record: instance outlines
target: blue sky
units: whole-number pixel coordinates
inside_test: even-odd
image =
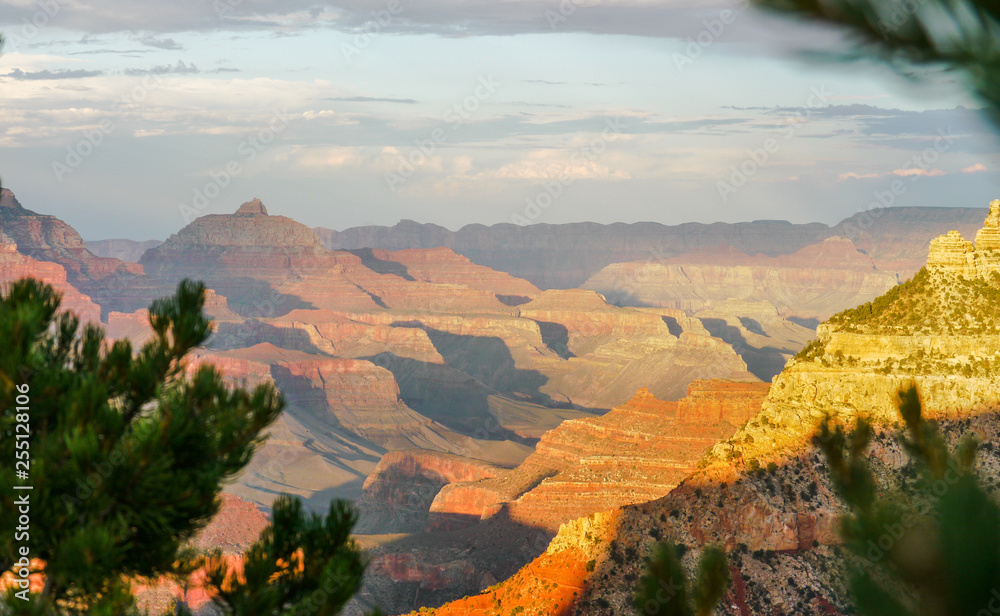
[[[1000,143],[955,74],[935,70],[917,84],[870,62],[807,63],[809,52],[852,49],[854,42],[837,32],[764,14],[736,0],[592,0],[472,2],[456,0],[358,0],[343,2],[240,0],[153,2],[126,0],[0,0],[0,31],[9,39],[0,63],[0,174],[26,207],[66,219],[86,238],[164,239],[199,214],[232,212],[242,202],[259,196],[272,211],[311,225],[340,229],[407,218],[457,229],[465,224],[654,221],[669,223],[780,219],[833,223],[890,195],[895,204],[982,207],[1000,194]]]

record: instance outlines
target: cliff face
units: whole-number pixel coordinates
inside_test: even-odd
[[[403,266],[403,274],[417,280],[435,283],[456,284],[506,297],[513,303],[521,303],[537,295],[540,291],[536,286],[527,281],[497,270],[472,263],[467,257],[458,254],[448,248],[439,247],[427,249],[411,249],[392,252],[381,250],[372,251],[373,258]]]
[[[730,299],[770,302],[780,314],[806,318],[824,318],[840,310],[877,297],[897,283],[896,275],[879,272],[870,258],[859,252],[848,239],[833,237],[790,254],[773,257],[759,255],[752,257],[734,250],[715,249],[656,261],[642,261],[609,265],[588,280],[583,286],[600,292],[616,304],[670,307],[691,312],[714,307]]]
[[[761,221],[732,224],[718,223],[710,225],[694,223],[672,226],[655,223],[615,224],[577,223],[557,225],[539,224],[524,226],[501,224],[491,226],[469,225],[455,232],[433,225],[404,220],[392,227],[360,227],[338,232],[327,229],[316,229],[317,234],[328,247],[343,250],[374,248],[390,250],[447,247],[479,264],[522,278],[543,289],[574,289],[609,264],[656,257],[669,257],[693,250],[726,244],[751,254],[761,252],[772,255],[792,252],[829,236],[829,228],[822,224],[794,225],[779,221]]]
[[[145,252],[162,244],[160,240],[139,241],[124,239],[107,239],[109,240],[87,241],[85,244],[88,250],[99,257],[111,258],[123,261],[137,263]]]

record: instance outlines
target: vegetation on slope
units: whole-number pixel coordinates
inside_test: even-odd
[[[989,280],[959,276],[942,272],[933,272],[924,267],[910,280],[896,287],[875,300],[834,315],[828,322],[839,330],[851,333],[894,335],[942,334],[957,335],[977,335],[1000,332],[1000,313],[995,309],[1000,303],[1000,273],[994,272]]]

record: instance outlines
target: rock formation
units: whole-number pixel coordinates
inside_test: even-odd
[[[769,386],[763,383],[743,383],[714,380],[692,382],[685,398],[678,402],[659,401],[647,389],[640,389],[631,400],[600,417],[566,421],[542,437],[533,454],[516,469],[487,479],[444,486],[430,507],[432,528],[451,528],[500,513],[521,524],[555,531],[560,524],[581,516],[663,496],[689,474],[707,449],[732,433],[759,409]]]
[[[929,207],[893,207],[860,212],[833,227],[815,223],[802,225],[778,221],[758,221],[747,223],[684,224],[673,226],[649,223],[600,225],[595,223],[511,225],[469,225],[455,232],[436,225],[404,220],[392,227],[359,227],[340,231],[318,228],[316,233],[329,248],[341,250],[370,249],[400,250],[405,249],[447,247],[479,264],[528,280],[542,289],[578,287],[605,267],[615,263],[660,260],[723,245],[749,255],[763,254],[769,256],[787,255],[833,236],[847,237],[862,251],[873,258],[879,270],[889,275],[909,277],[923,265],[930,239],[950,229],[973,233],[982,219],[982,210],[970,208]]]
[[[428,450],[408,450],[387,452],[364,483],[362,496],[357,505],[361,515],[357,533],[374,532],[380,533],[419,532],[427,529],[428,515],[435,497],[444,486],[454,483],[471,482],[494,477],[505,469],[476,460]]]
[[[877,297],[897,283],[896,276],[878,271],[870,257],[859,252],[850,240],[832,237],[806,247],[793,254],[774,257],[759,255],[752,257],[738,251],[722,247],[654,261],[642,261],[609,265],[588,280],[582,287],[600,292],[619,305],[668,307],[692,312],[715,307],[728,300],[767,301],[776,307],[780,315],[804,318],[824,318],[840,310]]]

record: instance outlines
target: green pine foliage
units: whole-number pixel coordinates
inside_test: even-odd
[[[726,554],[722,549],[715,547],[706,548],[702,554],[696,579],[689,581],[683,568],[677,548],[671,544],[660,544],[652,558],[647,558],[647,571],[640,581],[635,593],[633,603],[637,614],[645,616],[709,616],[724,596],[730,582],[730,574]]]
[[[994,121],[1000,124],[1000,33],[1000,4],[993,0],[754,0],[759,4],[824,22],[845,26],[859,36],[860,43],[830,55],[835,59],[880,58],[912,78],[915,65],[928,64],[937,70],[941,65],[959,71],[972,88],[990,105]]]
[[[263,531],[260,538],[245,554],[241,573],[234,570],[218,552],[203,561],[207,573],[206,590],[223,613],[237,616],[309,614],[313,616],[336,616],[360,587],[365,567],[360,549],[350,540],[350,532],[357,519],[347,501],[332,501],[327,517],[303,512],[300,500],[282,495],[273,504],[273,523]]]
[[[189,375],[183,357],[207,339],[212,327],[203,313],[204,286],[183,280],[174,296],[152,303],[149,319],[156,336],[136,350],[128,340],[106,341],[102,328],[81,324],[74,314],[60,311],[60,296],[49,286],[27,278],[12,284],[0,298],[0,460],[0,570],[11,570],[26,545],[31,557],[45,561],[45,587],[27,602],[7,596],[7,612],[23,614],[122,614],[134,607],[127,580],[186,573],[186,544],[218,512],[220,487],[242,470],[263,440],[263,430],[276,419],[285,404],[273,386],[263,385],[250,391],[228,387],[214,367],[202,366]],[[19,523],[15,499],[25,494],[31,499],[28,539],[13,532]],[[29,451],[30,467],[27,479],[15,476],[15,451]],[[24,421],[30,426],[30,438],[16,438]],[[15,485],[32,485],[31,491],[14,490]]]
[[[924,419],[918,391],[913,386],[900,392],[899,409],[908,431],[901,441],[919,470],[919,479],[914,485],[889,492],[879,487],[866,452],[873,431],[865,421],[859,421],[849,437],[841,426],[834,428],[825,421],[816,439],[828,460],[833,484],[851,511],[841,521],[846,548],[853,554],[851,589],[859,613],[866,616],[976,616],[994,611],[1000,586],[1000,508],[985,491],[975,468],[977,444],[973,438],[965,438],[954,451],[950,451],[935,422]]]

